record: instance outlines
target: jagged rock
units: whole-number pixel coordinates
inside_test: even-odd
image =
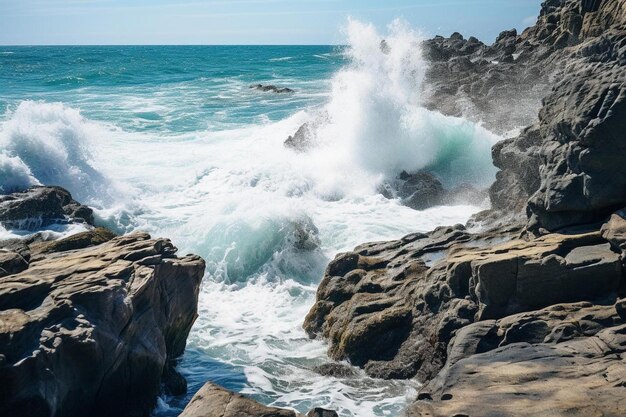
[[[425,54],[431,62],[427,77],[426,106],[450,115],[461,116],[484,122],[488,128],[500,133],[524,126],[529,126],[518,135],[495,145],[493,149],[494,163],[500,170],[490,192],[493,210],[522,213],[528,209],[531,228],[536,232],[554,231],[573,225],[600,221],[610,213],[626,204],[626,165],[624,161],[626,106],[626,0],[600,1],[556,0],[544,2],[537,23],[518,36],[515,30],[502,32],[492,46],[464,39],[459,33],[448,38],[438,37],[425,42]]]
[[[402,204],[417,210],[421,210],[441,204],[444,199],[445,191],[441,182],[432,174],[424,171],[420,171],[415,173],[409,173],[402,171],[394,180],[385,182],[379,186],[380,193],[387,198],[399,198]]]
[[[620,32],[610,31],[597,38],[586,42],[578,47],[575,57],[564,70],[565,76],[556,84],[551,94],[544,99],[544,106],[539,115],[542,140],[541,150],[540,187],[529,199],[528,206],[531,227],[538,229],[556,230],[568,226],[602,220],[607,215],[626,204],[626,135],[626,41],[626,27]],[[621,2],[626,9],[626,0]]]
[[[311,132],[309,123],[304,123],[294,134],[290,136],[285,140],[284,145],[285,146],[299,152],[303,152],[307,150],[311,147],[312,141],[311,137],[312,133]]]
[[[626,252],[626,209],[622,209],[611,216],[608,222],[607,222],[602,226],[601,231],[603,238],[612,243],[616,248],[620,248],[622,252]]]
[[[363,367],[370,376],[386,378],[407,378],[416,375],[423,380],[431,379],[445,363],[448,344],[457,331],[478,320],[497,319],[520,312],[529,311],[564,302],[613,299],[617,297],[623,277],[623,269],[621,257],[597,231],[575,235],[548,235],[529,241],[514,239],[513,233],[470,234],[461,225],[451,228],[440,228],[429,234],[415,234],[398,241],[362,245],[352,252],[339,255],[328,267],[317,292],[317,301],[305,319],[304,328],[311,337],[321,336],[329,341],[329,357],[338,360],[348,359],[353,365]]]
[[[297,417],[296,413],[289,410],[263,406],[257,402],[242,395],[231,392],[212,383],[207,382],[193,397],[187,406],[180,415],[180,417]]]
[[[73,200],[69,192],[60,187],[36,186],[22,192],[18,192],[6,195],[0,195],[0,222],[4,227],[31,230],[54,223],[82,222],[93,226],[93,211],[88,207],[84,206]]]
[[[293,89],[285,87],[278,87],[273,85],[269,85],[258,84],[254,85],[251,85],[250,88],[265,92],[284,93],[292,93],[296,92]]]
[[[23,416],[130,416],[147,415],[155,403],[163,377],[168,375],[174,359],[183,353],[187,336],[196,316],[199,287],[204,270],[204,260],[195,256],[175,257],[176,248],[167,239],[152,239],[143,232],[109,239],[111,235],[97,228],[90,234],[44,244],[40,251],[34,251],[27,270],[0,279],[0,388],[0,415]]]
[[[342,363],[334,362],[332,363],[326,363],[321,365],[315,366],[312,370],[317,373],[323,376],[328,376],[338,378],[354,378],[357,374],[353,367]]]

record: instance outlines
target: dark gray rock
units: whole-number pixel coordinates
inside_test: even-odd
[[[311,410],[307,413],[306,417],[338,417],[338,414],[334,411],[321,408],[318,407]]]
[[[23,192],[18,192],[6,195],[0,195],[0,224],[7,228],[32,230],[55,223],[79,222],[94,225],[93,210],[73,200],[69,192],[60,187],[47,187],[35,186]]]
[[[328,376],[338,378],[353,378],[357,376],[357,373],[354,368],[346,364],[336,362],[326,363],[321,365],[315,366],[312,370],[317,373],[323,376]]]
[[[292,93],[296,92],[293,89],[285,87],[278,87],[273,85],[269,85],[258,84],[254,85],[249,86],[251,87],[249,88],[254,89],[264,92],[283,93]]]

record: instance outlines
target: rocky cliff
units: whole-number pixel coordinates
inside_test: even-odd
[[[0,416],[149,416],[163,382],[170,392],[185,392],[185,382],[174,370],[174,360],[183,353],[187,336],[196,317],[199,288],[204,271],[204,261],[196,256],[176,257],[176,248],[166,239],[152,239],[144,232],[115,237],[109,230],[89,227],[87,231],[59,240],[48,240],[41,234],[0,242]],[[0,221],[39,226],[47,222],[94,222],[90,210],[74,202],[65,190],[54,187],[39,187],[25,192],[3,197],[0,201]]]
[[[363,368],[369,375],[385,378],[417,378],[425,384],[407,412],[408,416],[548,415],[626,415],[623,388],[626,384],[626,367],[621,359],[625,348],[626,244],[626,60],[626,0],[551,0],[544,2],[537,24],[518,35],[516,31],[503,32],[490,47],[473,38],[464,39],[459,33],[425,42],[430,61],[428,106],[446,113],[474,118],[501,132],[526,124],[520,134],[493,146],[493,162],[500,170],[490,190],[491,210],[478,214],[471,222],[473,232],[460,225],[410,235],[396,241],[364,244],[335,258],[329,265],[317,293],[317,299],[303,325],[311,337],[321,337],[329,343],[329,356]]]
[[[622,0],[589,1],[583,0],[551,0],[543,3],[537,23],[519,35],[514,30],[503,32],[492,46],[486,46],[474,38],[466,40],[458,33],[446,38],[438,37],[426,43],[426,52],[431,61],[426,105],[452,115],[461,115],[483,121],[492,129],[502,132],[521,126],[527,126],[519,135],[501,142],[493,148],[493,162],[500,170],[490,192],[493,209],[505,211],[528,211],[532,229],[556,230],[573,225],[599,221],[626,204],[626,175],[623,157],[626,150],[623,132],[626,127],[626,2]]]

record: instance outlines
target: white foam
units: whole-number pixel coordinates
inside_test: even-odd
[[[384,176],[396,176],[401,170],[414,171],[426,168],[439,174],[445,183],[471,182],[484,186],[493,180],[495,173],[490,156],[490,147],[500,138],[480,126],[459,118],[447,117],[420,107],[420,95],[427,66],[421,55],[421,37],[400,20],[391,23],[388,34],[379,34],[372,25],[350,20],[346,29],[349,45],[345,51],[350,63],[333,77],[331,98],[325,107],[310,117],[314,127],[314,140],[319,147],[312,152],[312,159],[329,175],[343,176],[347,172]],[[383,38],[387,47],[380,47]]]
[[[200,295],[200,314],[187,346],[199,351],[200,363],[208,358],[243,369],[246,383],[243,389],[265,403],[296,408],[302,413],[315,404],[339,410],[342,415],[397,415],[416,387],[413,381],[372,381],[363,375],[353,380],[336,380],[314,374],[310,368],[327,360],[324,343],[309,340],[300,326],[314,299],[315,289],[331,256],[367,241],[397,238],[411,232],[428,230],[438,225],[464,222],[477,208],[469,206],[440,207],[418,212],[379,195],[375,189],[381,179],[398,171],[434,167],[447,182],[463,180],[488,181],[492,173],[489,146],[496,138],[477,125],[424,110],[419,104],[420,85],[426,69],[419,50],[419,36],[398,21],[391,25],[388,34],[379,34],[372,26],[350,21],[347,28],[349,64],[332,78],[329,101],[322,109],[302,111],[276,123],[262,117],[259,124],[225,129],[186,133],[145,131],[131,132],[83,117],[78,110],[54,103],[24,102],[0,125],[0,173],[6,173],[2,184],[19,186],[37,183],[64,185],[82,202],[99,205],[98,218],[119,230],[144,229],[157,236],[169,236],[183,253],[195,252],[207,259],[207,272]],[[319,114],[324,115],[318,135],[319,146],[309,153],[296,154],[282,145],[285,139],[304,123]],[[208,377],[190,362],[182,366],[196,388]],[[153,108],[158,101],[129,101],[128,109]],[[239,79],[230,84],[251,96]],[[380,42],[384,37],[390,49],[387,55],[380,49]],[[311,242],[302,242],[302,233],[310,234]],[[171,412],[165,404],[159,405],[163,413]],[[115,198],[103,199],[114,188]]]

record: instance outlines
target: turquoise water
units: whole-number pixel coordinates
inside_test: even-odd
[[[328,80],[344,61],[338,47],[326,46],[109,46],[102,47],[72,46],[68,47],[0,47],[0,111],[4,112],[27,97],[32,100],[58,101],[81,108],[83,115],[91,119],[112,122],[123,129],[179,133],[211,128],[224,128],[267,120],[278,121],[288,116],[296,110],[320,103],[328,89],[319,80]],[[284,85],[298,90],[298,95],[261,95],[255,90],[250,92],[248,86],[257,83]]]
[[[389,33],[379,35],[372,27],[353,21],[348,29],[345,49],[331,46],[83,47],[0,47],[0,193],[39,183],[66,186],[78,200],[95,207],[98,221],[121,233],[139,229],[171,238],[183,253],[196,252],[208,261],[200,297],[199,315],[178,368],[189,380],[189,394],[177,398],[161,397],[155,416],[176,416],[202,384],[209,379],[271,405],[289,407],[304,413],[314,405],[335,409],[343,416],[397,416],[416,391],[417,381],[383,381],[369,379],[363,374],[351,379],[321,377],[311,368],[327,361],[324,342],[309,340],[301,327],[327,263],[335,254],[367,241],[396,238],[415,231],[426,231],[438,225],[464,222],[478,207],[463,205],[414,211],[378,194],[379,183],[403,170],[433,168],[448,186],[467,181],[483,187],[494,179],[489,148],[499,137],[472,123],[426,110],[419,105],[426,63],[422,60],[418,36],[402,25],[392,25]],[[300,154],[282,146],[285,139],[306,122],[314,127],[311,150]],[[293,88],[293,94],[277,94],[248,88],[257,83]],[[381,53],[379,43],[383,35],[392,49],[390,54]],[[24,232],[0,229],[0,237]],[[56,228],[67,235],[81,230]]]

